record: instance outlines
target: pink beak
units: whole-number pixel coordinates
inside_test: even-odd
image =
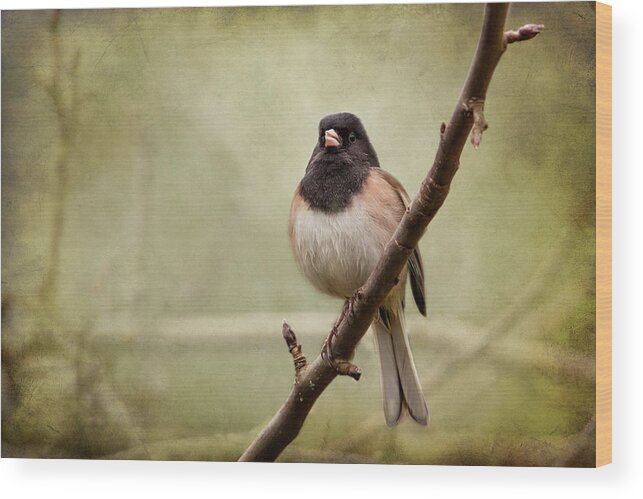
[[[342,144],[341,139],[337,133],[333,129],[325,130],[325,142],[324,144],[326,148],[331,147],[338,147]]]

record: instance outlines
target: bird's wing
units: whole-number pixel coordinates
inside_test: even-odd
[[[426,316],[425,286],[424,281],[424,272],[422,259],[419,247],[416,247],[409,258],[408,265],[412,293],[418,309],[423,316]],[[400,182],[392,175],[380,168],[372,171],[379,175],[395,190],[399,197],[405,208],[410,204],[410,197]]]
[[[426,308],[423,265],[421,255],[418,247],[416,247],[413,252],[408,261],[408,265],[410,277],[411,290],[416,304],[421,314],[426,317],[427,313]]]

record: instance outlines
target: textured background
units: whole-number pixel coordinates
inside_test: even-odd
[[[280,319],[287,316],[310,356],[315,355],[342,303],[317,294],[297,272],[285,234],[290,200],[314,144],[318,119],[331,112],[349,110],[361,116],[383,165],[413,193],[433,160],[440,123],[450,116],[474,51],[484,10],[481,5],[63,11],[54,31],[51,11],[2,12],[2,264],[3,456],[235,459],[282,402],[292,383],[292,363],[280,337]],[[356,359],[366,373],[360,383],[338,379],[320,399],[298,440],[281,457],[285,460],[533,465],[592,465],[594,429],[594,9],[590,3],[514,5],[507,27],[533,22],[546,24],[546,32],[531,42],[512,46],[500,63],[489,91],[486,113],[491,126],[477,151],[467,147],[447,202],[421,242],[427,276],[429,319],[410,309],[411,342],[434,418],[428,430],[406,422],[392,431],[383,425],[377,365],[370,336],[361,343]],[[54,97],[67,109],[77,101],[77,112],[63,119],[55,112]]]

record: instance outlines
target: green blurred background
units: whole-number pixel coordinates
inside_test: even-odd
[[[46,11],[4,11],[2,21],[2,456],[235,460],[283,402],[293,382],[292,362],[280,334],[282,317],[288,318],[309,356],[315,356],[342,303],[318,294],[297,271],[285,233],[290,201],[315,142],[318,119],[331,112],[352,111],[362,118],[383,165],[414,194],[432,161],[441,125],[452,113],[477,42],[483,14],[482,4],[252,8]],[[360,383],[340,378],[320,397],[300,435],[279,460],[302,461],[585,466],[594,465],[595,298],[594,9],[590,2],[515,4],[507,27],[543,22],[547,30],[533,41],[511,46],[499,64],[487,98],[486,113],[490,126],[478,151],[467,145],[449,197],[421,243],[427,276],[428,320],[409,308],[412,347],[434,419],[427,429],[406,421],[393,430],[385,427],[379,388],[379,371],[370,334],[362,342],[355,358],[365,373]]]

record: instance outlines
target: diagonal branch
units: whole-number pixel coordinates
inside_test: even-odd
[[[274,461],[298,434],[310,410],[319,396],[338,374],[350,374],[351,369],[356,369],[350,362],[356,347],[370,325],[380,304],[398,282],[398,277],[410,255],[447,196],[451,182],[458,168],[460,156],[470,132],[475,146],[479,145],[482,133],[486,127],[483,110],[486,93],[494,71],[508,43],[533,38],[543,27],[530,24],[516,31],[503,32],[509,5],[505,3],[487,4],[481,33],[476,53],[459,100],[448,124],[440,128],[441,138],[433,165],[421,185],[418,193],[406,212],[375,269],[362,288],[354,294],[346,311],[338,321],[335,340],[328,347],[332,359],[345,359],[338,362],[345,372],[338,373],[320,354],[312,363],[298,368],[295,383],[287,399],[272,419],[241,456],[239,461]],[[294,334],[288,326],[292,341],[296,345]]]

